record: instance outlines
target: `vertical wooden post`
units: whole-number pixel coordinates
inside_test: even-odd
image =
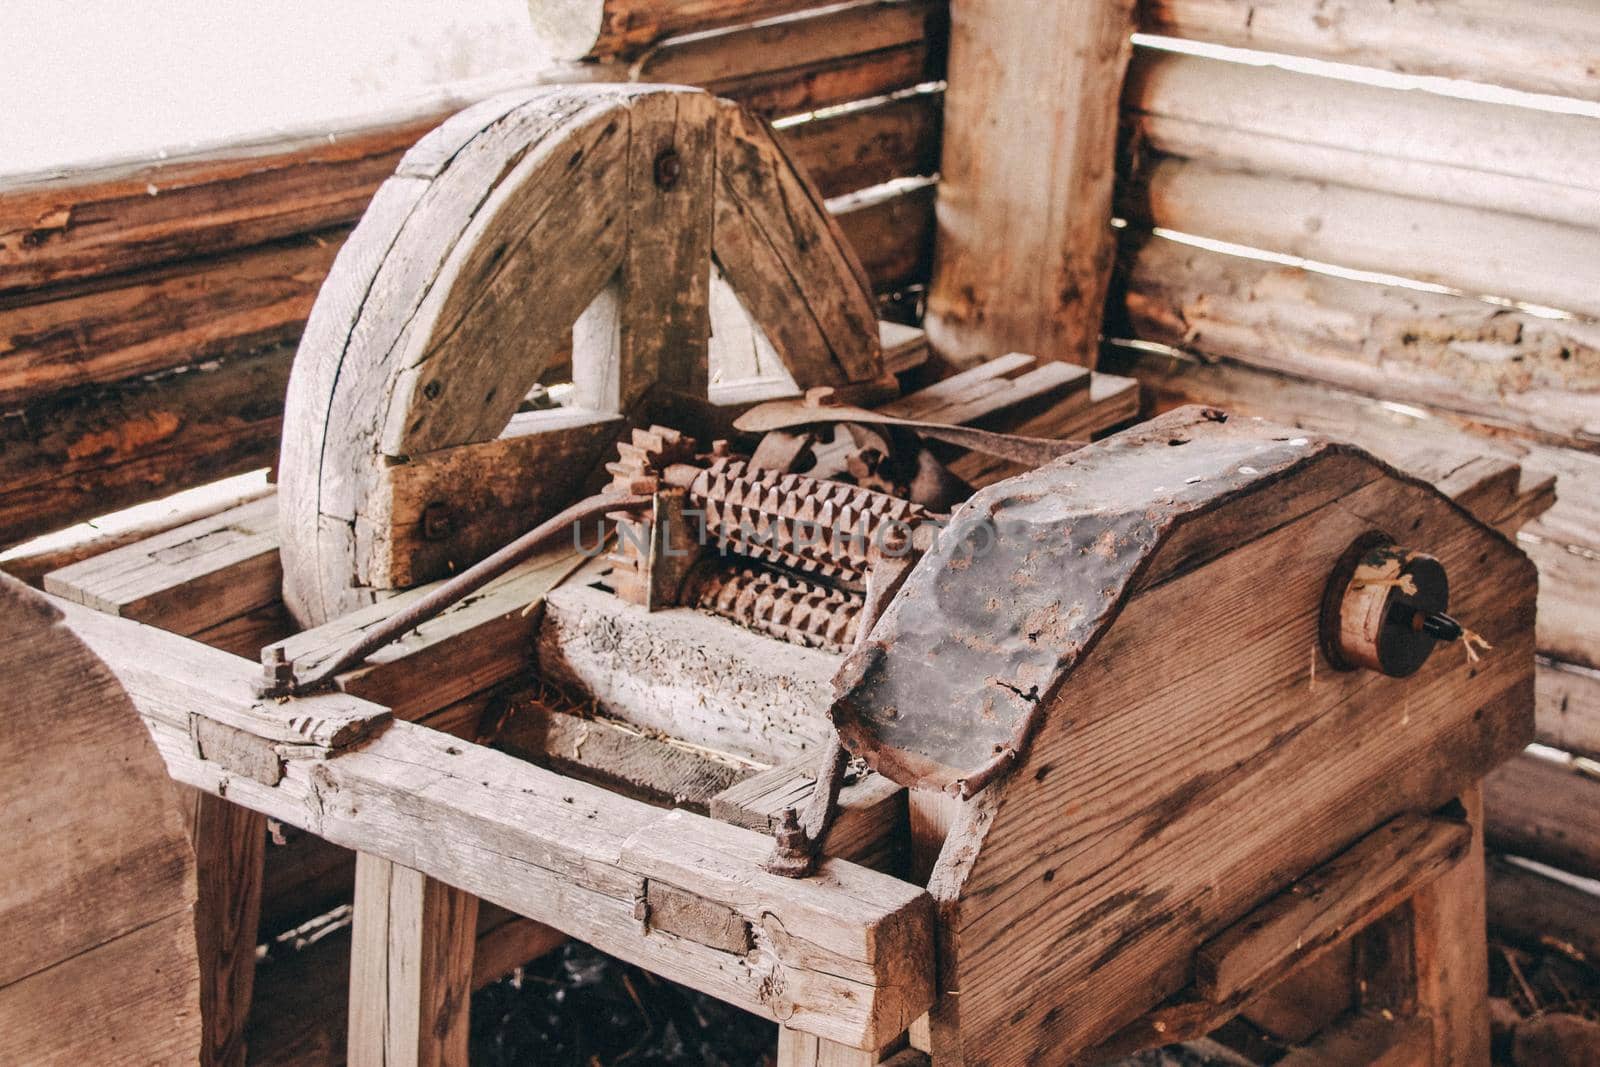
[[[783,1027],[780,1031],[776,1067],[875,1067],[886,1064],[912,1063],[923,1059],[917,1053],[910,1053],[916,1060],[903,1055],[904,1043],[898,1042],[883,1050],[871,1051],[856,1049]]]
[[[357,859],[351,965],[348,1053],[349,1067],[466,1067],[478,903],[477,898],[410,869],[361,852]]]
[[[1487,1003],[1488,989],[1482,787],[1476,786],[1460,798],[1473,831],[1472,848],[1460,862],[1412,899],[1417,1011],[1433,1020],[1433,1064],[1437,1067],[1487,1067],[1490,1061],[1490,1034]]]
[[[246,1052],[244,1035],[252,1003],[265,851],[265,816],[209,794],[185,789],[189,806],[190,835],[196,857],[197,897],[195,912],[196,940],[201,979],[200,1004],[204,1038],[201,1055],[202,1067],[243,1067]]]
[[[1134,0],[1075,0],[1069,3],[1034,3],[1023,0],[953,0],[935,261],[926,325],[935,352],[959,366],[1013,350],[1093,366],[1115,246],[1110,224],[1120,92],[1131,51]]]

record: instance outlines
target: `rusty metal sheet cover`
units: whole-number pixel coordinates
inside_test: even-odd
[[[835,680],[834,722],[848,748],[903,785],[975,792],[1010,764],[1029,737],[1040,709],[1114,620],[1134,580],[1165,538],[1180,522],[1301,467],[1332,446],[1327,439],[1257,420],[1191,407],[1173,411],[1045,466],[981,490],[955,513],[862,646],[846,660]]]

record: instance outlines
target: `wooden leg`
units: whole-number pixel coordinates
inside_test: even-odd
[[[200,1005],[204,1031],[201,1062],[206,1067],[242,1067],[245,1062],[245,1032],[253,994],[266,832],[265,816],[208,794],[185,789],[190,806],[190,826],[198,879],[195,924],[201,978]]]
[[[909,1067],[913,1064],[926,1062],[926,1057],[919,1052],[905,1048],[903,1040],[877,1051],[860,1050],[782,1027],[779,1035],[778,1052],[775,1067],[877,1067],[884,1064],[893,1067]]]
[[[468,1023],[476,937],[478,898],[409,869],[364,853],[357,858],[351,967],[348,1060],[350,1067],[467,1067]]]
[[[1478,786],[1460,798],[1473,832],[1472,848],[1460,862],[1412,899],[1418,1013],[1433,1019],[1433,1064],[1437,1067],[1485,1067],[1489,1063],[1488,974],[1486,931],[1482,789]]]

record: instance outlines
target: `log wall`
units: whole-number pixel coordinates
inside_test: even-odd
[[[449,97],[346,130],[228,145],[160,162],[119,162],[67,173],[0,180],[0,545],[275,460],[282,400],[295,343],[334,256],[378,186],[413,142],[471,100]],[[932,199],[925,182],[939,164],[945,12],[934,0],[865,0],[787,19],[660,41],[641,56],[553,66],[541,76],[546,81],[637,80],[694,84],[741,101],[777,123],[791,151],[828,197],[838,197],[839,217],[878,289],[889,293],[924,281],[931,255]],[[732,5],[704,4],[709,27]],[[875,195],[851,196],[889,183]]]
[[[1600,6],[1589,0],[1511,3],[1476,0],[1374,4],[1341,0],[1144,0],[1139,39],[1123,93],[1117,207],[1125,221],[1106,334],[1171,349],[1202,361],[1176,376],[1157,357],[1125,351],[1113,367],[1138,370],[1164,400],[1199,399],[1316,422],[1331,432],[1388,434],[1401,421],[1414,439],[1519,460],[1526,470],[1557,474],[1556,504],[1518,534],[1540,569],[1539,751],[1498,771],[1485,793],[1490,849],[1593,878],[1600,870],[1600,847],[1591,831],[1600,802],[1600,360],[1600,181],[1592,162],[1600,156]],[[1541,876],[1497,862],[1510,875],[1491,880],[1493,921],[1512,932],[1536,923]]]

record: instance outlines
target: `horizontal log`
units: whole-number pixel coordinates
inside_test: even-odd
[[[886,189],[882,195],[872,194],[846,203],[836,200],[830,202],[842,232],[855,250],[875,289],[880,292],[890,292],[927,281],[931,271],[935,224],[934,213],[935,187],[931,182],[902,190]]]
[[[408,147],[444,120],[477,100],[474,96],[449,94],[406,109],[364,119],[350,127],[221,144],[161,161],[116,161],[55,173],[15,176],[0,181],[0,295],[186,260],[353,224]],[[755,27],[662,47],[638,65],[556,65],[531,75],[524,86],[577,81],[655,81],[697,85],[736,99],[766,115],[790,115],[837,104],[880,97],[942,76],[942,4],[920,1],[858,4],[771,27]],[[883,136],[885,118],[865,108],[827,121],[833,132],[819,150],[828,155]],[[829,162],[843,184],[824,190],[829,196],[868,184]],[[862,166],[896,170],[870,153]],[[823,161],[800,150],[796,154],[802,166]],[[894,110],[906,117],[909,104]]]
[[[1408,0],[1384,4],[1352,0],[1145,0],[1140,9],[1145,32],[1366,66],[1398,72],[1476,81],[1533,92],[1600,100],[1600,72],[1593,59],[1600,51],[1600,8],[1591,0],[1544,0],[1535,4],[1508,4],[1498,0]]]
[[[1326,382],[1387,400],[1435,405],[1519,425],[1553,443],[1600,450],[1600,322],[1551,319],[1470,298],[1375,284],[1219,252],[1130,230],[1124,233],[1121,277],[1129,327],[1136,338]]]
[[[0,302],[0,411],[68,390],[163,372],[298,339],[318,291],[348,230],[339,228],[124,276],[115,283],[89,284],[37,294],[18,294]]]
[[[1536,674],[1536,740],[1545,745],[1600,762],[1600,671],[1542,658]]]
[[[1600,156],[1600,123],[1592,117],[1420,92],[1408,92],[1336,78],[1145,48],[1136,50],[1123,100],[1125,130],[1135,151],[1147,149],[1232,169],[1322,181],[1592,228],[1600,218],[1600,179],[1591,162]]]
[[[294,721],[345,721],[374,706],[340,693],[264,705],[249,694],[256,665],[169,634],[57,600],[70,625],[121,681],[148,724],[173,778],[316,833],[329,841],[403,864],[712,995],[804,1031],[855,1047],[880,1048],[933,1004],[932,905],[922,889],[841,860],[825,860],[818,878],[791,881],[761,871],[771,838],[681,811],[667,813],[414,724],[394,721],[367,742],[329,757],[288,758],[276,786],[241,776],[197,755],[187,726],[193,716],[236,722],[278,717],[272,736]],[[732,911],[745,923],[755,948],[749,957],[654,929],[637,906],[659,882],[693,897],[711,911]]]
[[[185,369],[156,379],[138,379],[47,397],[0,417],[0,546],[112,510],[271,464],[277,455],[283,399],[293,350],[277,347]]]
[[[1594,255],[1596,231],[1531,218],[1303,179],[1247,173],[1201,162],[1164,157],[1150,159],[1121,187],[1120,204],[1127,217],[1144,224],[1343,267],[1415,279],[1472,294],[1502,297],[1591,316],[1600,315],[1600,261]]]
[[[775,17],[817,6],[820,0],[528,0],[528,7],[539,41],[559,58],[578,60],[636,55],[662,39]]]
[[[922,92],[793,123],[786,121],[777,124],[778,134],[787,152],[802,168],[824,196],[834,196],[905,177],[933,176],[938,171],[943,97],[942,92]]]
[[[1492,773],[1485,781],[1486,843],[1494,850],[1534,860],[1590,878],[1600,877],[1600,776],[1563,760],[1528,753],[1519,756]]]
[[[1487,866],[1487,910],[1490,929],[1505,939],[1533,950],[1553,950],[1591,966],[1600,963],[1600,896],[1536,872],[1497,856],[1490,856]]]

